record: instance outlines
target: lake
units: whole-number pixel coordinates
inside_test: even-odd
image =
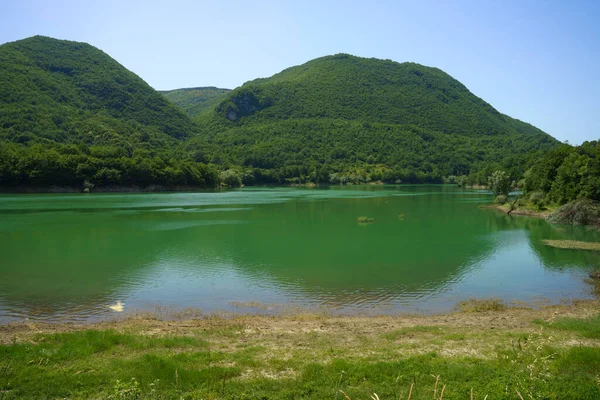
[[[186,193],[0,195],[0,321],[30,319],[52,321],[98,320],[136,312],[193,309],[206,313],[222,311],[259,314],[279,313],[294,309],[345,314],[433,313],[451,311],[462,299],[495,297],[507,301],[560,303],[566,299],[591,297],[590,287],[583,281],[592,268],[600,265],[600,252],[556,249],[541,244],[544,239],[600,240],[600,233],[580,227],[553,226],[541,219],[507,216],[496,211],[478,209],[478,205],[492,202],[492,194],[445,185],[367,185],[317,188],[247,188],[225,191]],[[375,222],[358,224],[357,217],[373,218]],[[108,307],[119,303],[123,304],[123,314]]]

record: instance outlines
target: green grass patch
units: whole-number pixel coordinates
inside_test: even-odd
[[[600,339],[600,315],[599,315],[585,319],[565,318],[557,319],[551,323],[539,320],[535,320],[534,322],[549,328],[567,331],[571,331],[575,332],[581,336],[587,338]]]
[[[219,327],[204,332],[206,337],[229,341],[227,351],[222,348],[222,341],[211,342],[192,336],[154,336],[98,330],[35,336],[31,342],[0,346],[0,394],[5,399],[87,398],[148,399],[184,398],[189,399],[325,399],[344,398],[338,390],[342,390],[352,399],[368,399],[375,393],[382,399],[406,399],[411,386],[413,400],[431,399],[438,378],[438,397],[445,385],[444,399],[468,399],[472,390],[476,399],[491,398],[518,399],[517,390],[524,398],[571,399],[599,398],[597,378],[600,374],[600,349],[582,347],[567,349],[550,347],[545,335],[519,334],[516,341],[506,336],[507,345],[495,355],[485,358],[475,358],[468,356],[444,356],[432,351],[417,355],[399,354],[385,359],[369,356],[372,351],[384,351],[391,347],[389,342],[409,335],[426,346],[431,338],[442,341],[475,339],[474,344],[487,339],[478,332],[448,332],[449,328],[442,326],[414,326],[371,337],[361,336],[360,332],[347,332],[346,338],[360,336],[361,340],[352,340],[352,346],[360,346],[359,350],[352,353],[333,337],[298,336],[297,346],[284,349],[274,348],[272,340],[255,337],[250,344],[247,336],[236,342],[218,335]]]

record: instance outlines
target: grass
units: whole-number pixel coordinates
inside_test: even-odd
[[[140,320],[117,324],[105,329],[89,329],[52,333],[36,333],[40,328],[15,332],[13,341],[0,346],[0,399],[84,398],[145,399],[188,399],[409,399],[438,399],[547,398],[589,399],[600,397],[597,379],[600,374],[600,350],[593,343],[572,345],[575,337],[597,339],[600,334],[600,317],[581,320],[560,319],[550,324],[542,321],[517,328],[489,330],[484,314],[474,315],[459,313],[460,325],[447,316],[418,319],[393,318],[267,317],[170,322]],[[506,310],[506,317],[522,311]]]
[[[600,339],[600,315],[584,319],[570,318],[564,318],[549,322],[537,320],[535,322],[543,326],[553,329],[575,332],[582,337],[596,339]]]
[[[502,311],[508,308],[501,300],[494,298],[489,299],[471,299],[463,301],[458,303],[457,309],[462,312],[477,312],[498,311]]]
[[[589,242],[566,240],[543,240],[542,243],[548,246],[564,249],[590,250],[596,251],[600,251],[600,242]]]

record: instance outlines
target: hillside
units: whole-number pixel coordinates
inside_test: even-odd
[[[454,175],[470,175],[471,182],[484,183],[491,172],[499,168],[507,170],[513,179],[520,179],[536,158],[558,145],[557,141],[537,128],[502,114],[473,94],[462,84],[440,70],[415,64],[363,58],[342,54],[320,58],[286,70],[269,78],[251,81],[232,91],[210,87],[158,92],[106,54],[91,45],[38,36],[0,45],[0,187],[60,185],[79,188],[86,182],[99,186],[197,185],[212,186],[222,180],[231,185],[265,183],[362,183],[372,181],[397,182],[440,182]],[[219,178],[218,172],[230,170]]]
[[[186,88],[167,91],[160,91],[168,100],[182,109],[191,117],[196,117],[203,113],[211,110],[222,101],[231,90],[212,87],[198,87],[196,88]]]
[[[251,81],[232,91],[212,112],[197,119],[205,126],[205,136],[213,143],[209,155],[214,161],[268,170],[266,179],[277,181],[341,179],[351,181],[378,180],[411,182],[440,181],[446,176],[479,172],[482,177],[495,167],[505,166],[518,175],[533,156],[527,152],[548,149],[558,144],[556,140],[535,127],[504,115],[470,92],[465,86],[440,70],[413,63],[398,63],[388,60],[368,59],[340,54],[312,60],[305,64],[287,69],[269,78]]]
[[[185,114],[137,76],[101,51],[87,44],[36,36],[0,46],[0,156],[0,185],[10,186],[29,185],[56,185],[81,186],[86,180],[97,185],[206,184],[202,167],[184,157],[176,150],[183,140],[192,136],[199,129]]]

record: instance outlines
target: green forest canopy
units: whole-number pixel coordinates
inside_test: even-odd
[[[305,182],[356,183],[371,181],[438,182],[451,175],[470,175],[471,182],[484,183],[491,172],[502,167],[517,179],[533,165],[534,160],[560,144],[555,139],[530,125],[501,114],[441,70],[416,64],[361,58],[343,54],[321,58],[285,70],[270,78],[254,80],[232,91],[214,88],[181,89],[160,94],[103,52],[87,44],[38,36],[0,46],[0,186],[53,185],[80,186],[86,181],[102,186],[119,185],[175,185],[214,186],[226,177],[230,183],[301,183]]]

